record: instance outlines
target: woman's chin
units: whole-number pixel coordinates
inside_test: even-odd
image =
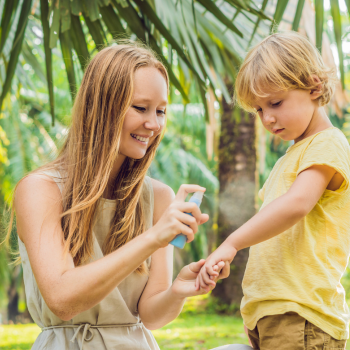
[[[135,160],[139,160],[143,158],[145,156],[146,152],[128,152],[125,154],[123,154],[127,157],[131,158]]]

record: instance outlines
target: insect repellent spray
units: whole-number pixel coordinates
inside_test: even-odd
[[[169,243],[179,248],[183,249],[187,239],[186,235],[180,234],[178,235]],[[203,198],[204,192],[198,191],[193,194],[189,201],[195,203],[199,208],[201,204]],[[190,213],[185,213],[192,216],[194,216]]]

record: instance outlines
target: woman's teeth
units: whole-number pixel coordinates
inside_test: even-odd
[[[147,142],[148,140],[148,138],[137,136],[139,135],[131,134],[132,137],[138,140],[143,142]]]

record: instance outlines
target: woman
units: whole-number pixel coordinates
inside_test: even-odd
[[[173,247],[167,244],[180,233],[186,234],[188,242],[192,241],[199,225],[208,221],[208,215],[202,214],[196,204],[183,202],[188,193],[206,190],[198,185],[182,185],[176,197],[168,186],[146,176],[147,171],[154,157],[165,126],[168,89],[168,76],[165,68],[147,48],[129,44],[105,48],[94,57],[86,69],[72,112],[72,124],[66,141],[57,159],[22,179],[16,189],[14,202],[28,308],[32,317],[42,330],[32,349],[85,349],[116,349],[127,350],[159,348],[150,330],[162,327],[177,317],[181,310],[186,297],[202,294],[214,288],[217,278],[228,275],[227,266],[217,266],[218,275],[207,290],[195,291],[194,282],[204,260],[185,266],[172,284]]]

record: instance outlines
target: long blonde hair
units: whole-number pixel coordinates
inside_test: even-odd
[[[76,266],[84,263],[93,255],[93,237],[92,230],[98,206],[98,201],[103,195],[111,172],[119,151],[123,123],[126,113],[132,102],[134,75],[136,70],[142,67],[154,67],[160,71],[169,86],[167,70],[151,50],[140,44],[124,44],[104,48],[93,58],[87,67],[72,110],[72,124],[65,143],[57,158],[34,172],[39,172],[50,169],[56,169],[62,174],[64,186],[62,196],[63,213],[61,217],[61,224],[65,241],[65,253],[70,251]],[[145,177],[162,137],[158,135],[148,149],[144,157],[138,160],[127,157],[122,165],[115,182],[116,210],[104,246],[105,254],[109,254],[145,231],[146,222],[140,198]],[[146,274],[147,266],[145,262],[135,271]]]
[[[314,45],[305,37],[293,31],[273,34],[269,36],[250,50],[241,66],[235,82],[235,100],[242,108],[250,112],[257,113],[252,105],[254,100],[258,97],[266,97],[271,91],[301,89],[306,90],[318,89],[320,84],[314,81],[312,77],[314,74],[319,78],[322,86],[322,95],[318,98],[320,106],[326,105],[330,100],[334,92],[336,77],[335,70],[326,66],[320,54]]]

